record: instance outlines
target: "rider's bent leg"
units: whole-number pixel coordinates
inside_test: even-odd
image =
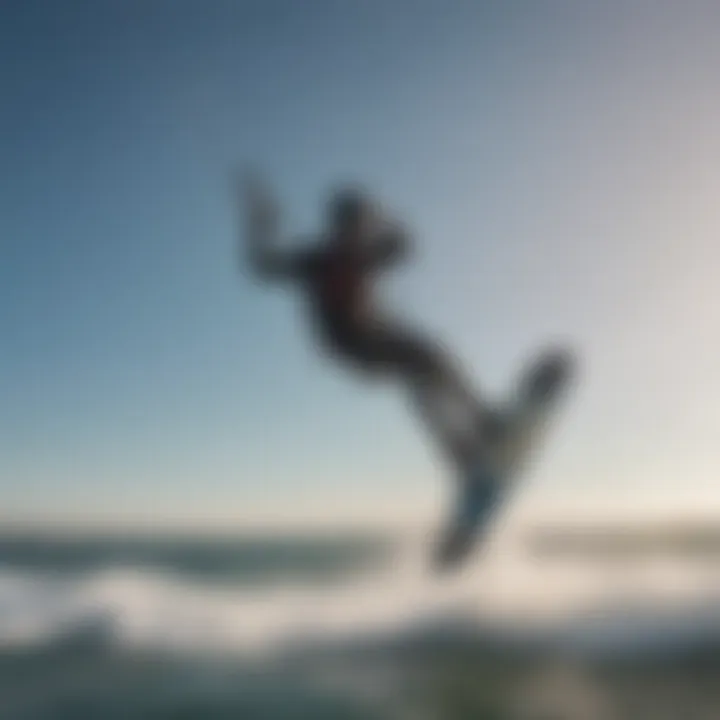
[[[463,376],[452,356],[437,343],[401,326],[378,322],[372,329],[356,334],[352,343],[352,353],[357,360],[370,365],[376,370],[398,373],[408,382],[413,400],[423,420],[435,438],[439,438],[441,446],[453,462],[465,464],[474,446],[475,432],[479,418],[483,415],[482,408],[469,384]]]

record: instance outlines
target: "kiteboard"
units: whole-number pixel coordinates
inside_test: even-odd
[[[547,351],[536,356],[527,369],[522,373],[512,396],[497,413],[492,432],[482,430],[478,432],[476,449],[466,467],[462,468],[453,510],[436,546],[434,561],[437,570],[453,569],[465,560],[482,538],[530,459],[541,445],[550,420],[554,417],[559,401],[567,389],[574,369],[573,357],[566,351]]]

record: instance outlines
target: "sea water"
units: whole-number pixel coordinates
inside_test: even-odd
[[[398,536],[376,534],[218,537],[190,535],[8,532],[0,537],[0,717],[7,720],[154,718],[308,718],[427,719],[500,718],[591,720],[597,718],[720,717],[720,576],[712,559],[664,558],[632,564],[579,561],[559,565],[540,561],[519,540],[487,548],[454,576],[435,577],[427,558],[429,537],[423,533]]]

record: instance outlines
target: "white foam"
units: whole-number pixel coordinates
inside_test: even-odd
[[[394,567],[330,587],[294,584],[278,587],[213,585],[137,567],[112,568],[73,578],[0,569],[0,646],[41,645],[92,627],[121,646],[195,652],[276,653],[298,642],[333,643],[372,638],[388,638],[461,619],[518,629],[524,623],[564,626],[563,638],[578,638],[587,645],[589,637],[610,637],[613,626],[627,642],[627,614],[607,612],[592,632],[574,621],[586,609],[613,602],[627,608],[630,600],[650,608],[675,607],[673,633],[698,633],[691,619],[696,604],[720,597],[716,579],[683,573],[676,567],[647,571],[634,586],[604,577],[587,568],[564,574],[528,565],[499,552],[452,578],[437,578],[428,571],[424,555],[413,549]],[[645,637],[664,633],[669,627],[668,614],[661,614],[654,624],[647,620]],[[720,627],[720,616],[703,619]]]

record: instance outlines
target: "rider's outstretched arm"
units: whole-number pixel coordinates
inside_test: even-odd
[[[305,253],[291,250],[280,250],[277,246],[279,239],[279,211],[274,200],[255,178],[245,177],[242,183],[242,190],[245,215],[244,220],[245,236],[242,243],[241,252],[242,258],[258,276],[267,279],[277,279],[295,277],[301,270]]]

